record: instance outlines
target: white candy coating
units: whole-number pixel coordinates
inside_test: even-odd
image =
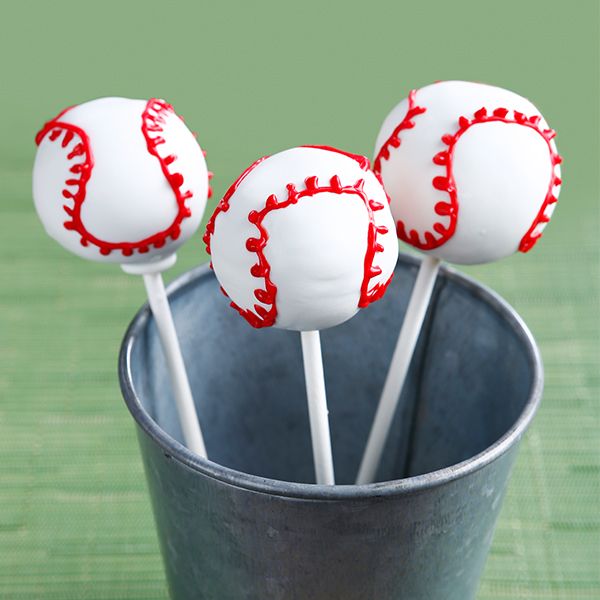
[[[344,322],[372,300],[378,290],[381,296],[397,262],[397,241],[385,191],[363,157],[352,157],[332,149],[298,147],[276,154],[257,163],[241,176],[225,196],[209,223],[205,239],[210,248],[213,268],[221,285],[243,316],[255,327],[273,325],[280,328],[303,331],[324,329]],[[255,271],[262,264],[268,266],[268,278],[276,288],[275,297],[258,299],[255,290],[269,290],[265,275]],[[265,239],[262,260],[251,243],[248,250],[247,239]],[[375,274],[370,275],[369,250],[380,244],[372,255]],[[263,211],[260,223],[252,215],[253,211]],[[368,242],[370,226],[376,238]]]
[[[168,104],[153,99],[149,101],[120,98],[101,98],[70,108],[45,126],[38,136],[38,146],[33,173],[33,193],[36,210],[48,234],[68,250],[84,258],[98,261],[125,264],[153,263],[167,258],[197,230],[205,208],[208,192],[208,172],[202,151],[191,132]],[[179,203],[177,193],[191,196]],[[91,171],[81,170],[86,163],[91,164]]]
[[[417,90],[411,100],[405,99],[393,109],[384,122],[376,142],[374,168],[378,169],[391,200],[391,206],[395,221],[403,224],[398,229],[399,238],[441,259],[463,264],[485,263],[505,257],[521,248],[524,252],[535,243],[553,212],[560,187],[560,167],[553,161],[558,156],[550,128],[534,105],[524,98],[510,91],[485,84],[455,81],[437,83]],[[450,151],[451,182],[456,191],[454,232],[451,214],[438,214],[436,205],[444,212],[452,204],[450,191],[441,189],[448,174],[447,165],[433,163],[434,156]],[[409,106],[426,110],[408,116],[408,127],[399,126],[408,114]],[[459,135],[449,144],[441,140],[445,134],[455,135]],[[505,117],[494,116],[494,111],[502,108],[507,110]],[[484,107],[486,114],[474,115]]]

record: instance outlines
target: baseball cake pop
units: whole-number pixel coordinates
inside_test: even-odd
[[[383,296],[397,260],[397,241],[386,194],[380,182],[370,169],[368,159],[327,147],[304,146],[290,149],[256,161],[233,184],[222,199],[208,224],[205,239],[215,273],[225,293],[230,297],[232,306],[255,328],[272,326],[301,332],[317,482],[333,484],[333,471],[318,330],[337,325],[349,319],[360,309]]]
[[[373,481],[431,295],[441,259],[460,264],[486,263],[506,257],[518,251],[527,252],[536,244],[553,213],[561,186],[560,158],[553,139],[555,135],[539,111],[530,101],[506,89],[479,83],[450,81],[436,83],[412,92],[392,110],[384,121],[376,141],[374,169],[381,177],[390,199],[398,237],[426,254],[417,277],[360,468],[357,483],[368,483]]]
[[[36,210],[48,234],[66,249],[86,259],[121,264],[127,272],[143,275],[151,307],[156,320],[174,386],[174,393],[185,439],[190,448],[204,456],[205,449],[160,272],[174,263],[176,250],[198,229],[209,192],[209,177],[203,153],[194,136],[170,104],[161,99],[139,100],[114,97],[98,99],[68,108],[44,125],[35,140],[38,147],[33,170],[33,194]]]
[[[382,296],[389,281],[397,259],[397,242],[394,235],[394,226],[385,192],[364,158],[323,147],[297,147],[259,160],[245,171],[223,197],[208,225],[205,238],[215,273],[232,304],[249,323],[256,327],[272,326],[299,331],[323,329],[337,325],[352,317],[359,309]]]
[[[526,252],[537,242],[553,212],[560,188],[560,160],[553,138],[555,134],[536,107],[531,102],[511,91],[485,84],[458,81],[438,82],[413,92],[389,113],[377,137],[374,170],[380,174],[390,198],[399,238],[418,249],[441,259],[460,264],[484,263],[500,259],[517,251]]]
[[[198,228],[203,214],[208,193],[208,173],[202,151],[193,134],[169,104],[160,99],[138,100],[122,98],[101,98],[68,108],[46,124],[36,136],[37,150],[33,173],[33,193],[36,210],[48,234],[68,250],[86,259],[123,264],[139,264],[159,261],[171,256]]]

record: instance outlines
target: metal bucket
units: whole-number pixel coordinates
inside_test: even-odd
[[[126,403],[135,419],[172,599],[176,600],[467,600],[474,598],[519,442],[540,401],[543,377],[540,357],[533,338],[515,311],[494,293],[449,269],[442,269],[392,431],[377,485],[352,486],[418,265],[415,260],[402,254],[388,295],[342,326],[323,332],[322,338],[337,486],[315,486],[298,334],[273,329],[254,330],[229,308],[212,273],[204,266],[184,275],[170,287],[170,298],[211,462],[196,457],[183,446],[157,332],[147,306],[138,313],[125,336],[120,355],[120,381]]]

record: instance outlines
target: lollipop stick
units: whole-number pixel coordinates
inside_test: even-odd
[[[317,484],[334,485],[334,473],[325,385],[319,331],[302,331],[301,336],[305,379],[307,394],[313,453],[316,477]]]
[[[356,483],[361,484],[372,483],[375,479],[381,458],[415,348],[427,310],[440,264],[438,259],[426,255],[422,261],[409,302],[403,323],[392,358],[377,410],[359,470]]]
[[[149,302],[157,327],[165,355],[168,369],[172,382],[176,406],[185,442],[189,449],[206,459],[206,451],[188,379],[162,277],[160,272],[143,273],[143,278]]]

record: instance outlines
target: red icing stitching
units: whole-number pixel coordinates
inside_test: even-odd
[[[81,237],[81,245],[86,246],[90,243],[98,247],[102,255],[108,255],[114,250],[120,250],[124,256],[131,256],[135,250],[142,254],[148,252],[151,246],[162,248],[170,236],[175,241],[181,233],[181,222],[192,214],[184,202],[193,196],[191,191],[182,191],[184,180],[182,173],[170,172],[170,165],[178,158],[173,154],[162,158],[157,151],[157,146],[165,142],[164,138],[160,137],[165,121],[165,115],[175,111],[171,105],[160,99],[149,99],[142,115],[141,130],[145,138],[148,150],[159,162],[162,171],[175,195],[178,207],[178,213],[173,222],[168,228],[144,239],[134,242],[108,242],[95,237],[85,227],[81,219],[81,207],[85,200],[87,183],[91,176],[94,164],[89,137],[83,129],[71,124],[59,120],[69,109],[64,110],[52,120],[46,123],[35,139],[38,146],[48,133],[50,141],[57,141],[63,133],[62,146],[66,147],[72,140],[75,135],[81,140],[67,156],[68,161],[81,155],[84,162],[73,165],[69,171],[75,175],[65,181],[66,188],[62,192],[63,197],[73,201],[73,207],[62,206],[70,219],[64,223],[65,228],[77,232]],[[75,194],[71,192],[68,187],[76,186]]]
[[[450,223],[446,226],[439,222],[433,225],[433,230],[442,237],[436,238],[430,230],[423,234],[425,241],[421,241],[418,233],[414,230],[407,232],[404,224],[400,219],[397,224],[397,234],[400,239],[422,250],[429,250],[439,247],[452,237],[456,228],[459,208],[458,195],[453,172],[453,158],[456,145],[463,134],[472,126],[484,123],[497,122],[522,125],[531,128],[542,136],[548,145],[552,166],[552,172],[548,189],[543,203],[532,225],[520,242],[519,251],[526,252],[531,249],[542,234],[534,236],[533,233],[538,224],[550,221],[544,213],[547,207],[558,200],[552,193],[553,186],[560,184],[560,179],[554,175],[554,167],[563,160],[552,147],[551,141],[556,133],[550,129],[542,129],[539,125],[541,119],[539,115],[528,117],[517,111],[513,111],[513,118],[507,117],[510,110],[500,107],[489,113],[484,106],[476,111],[471,119],[461,116],[458,120],[458,130],[453,134],[446,134],[441,137],[442,142],[449,148],[436,154],[432,160],[437,166],[445,166],[446,175],[433,177],[432,184],[435,189],[445,192],[449,195],[449,202],[441,201],[435,204],[434,210],[438,215],[450,217]]]
[[[427,108],[416,105],[416,98],[417,90],[411,90],[408,96],[408,109],[402,121],[399,123],[390,136],[381,147],[374,160],[373,170],[378,176],[381,172],[381,164],[382,160],[389,160],[391,148],[398,148],[401,144],[400,133],[405,130],[414,128],[415,124],[413,118],[426,112]]]
[[[363,156],[347,152],[334,147],[323,145],[304,145],[300,147],[307,148],[319,149],[327,151],[341,154],[352,159],[357,162],[362,170],[366,171],[370,169],[370,162],[368,158]]]
[[[562,179],[555,174],[555,167],[562,163],[562,158],[558,153],[556,149],[552,146],[551,141],[556,134],[554,130],[550,129],[542,130],[538,126],[540,120],[540,116],[533,116],[526,120],[534,129],[540,133],[547,143],[549,151],[551,163],[551,176],[547,192],[541,207],[532,224],[529,229],[523,237],[519,245],[519,251],[525,253],[529,251],[537,242],[542,236],[541,232],[534,236],[534,231],[539,224],[548,223],[551,218],[545,214],[546,209],[551,205],[557,203],[558,197],[554,195],[553,190],[554,186],[562,185]],[[525,115],[515,112],[515,120],[523,119]]]
[[[269,157],[268,155],[258,159],[242,172],[242,173],[233,183],[228,189],[225,194],[216,207],[212,215],[207,224],[205,232],[203,236],[203,240],[206,246],[206,250],[209,255],[211,254],[210,243],[210,239],[214,232],[216,217],[222,212],[227,212],[229,209],[229,203],[230,199],[243,181],[251,171],[253,171],[258,165]],[[212,267],[212,262],[210,266]]]
[[[364,272],[358,306],[363,308],[382,297],[393,277],[393,273],[385,283],[378,283],[369,292],[369,285],[372,279],[382,273],[381,268],[373,265],[376,253],[382,252],[384,248],[377,240],[377,234],[385,235],[389,231],[387,227],[375,225],[374,213],[384,208],[383,204],[369,199],[363,189],[364,179],[359,179],[354,185],[342,186],[337,174],[331,178],[328,186],[319,186],[317,177],[308,177],[305,181],[305,189],[300,191],[292,184],[287,185],[288,196],[285,201],[279,202],[274,194],[268,196],[264,208],[259,211],[252,211],[248,216],[248,220],[258,228],[259,238],[249,238],[246,243],[246,248],[257,255],[258,261],[251,269],[252,276],[264,279],[264,288],[257,288],[253,293],[261,304],[271,305],[269,309],[258,304],[254,304],[254,311],[242,308],[232,301],[231,306],[255,328],[273,326],[277,316],[276,300],[277,288],[270,278],[270,266],[263,251],[268,241],[268,233],[263,224],[264,219],[271,211],[281,209],[298,202],[301,198],[312,197],[319,193],[326,192],[341,194],[347,193],[358,195],[363,201],[368,212],[369,218],[367,245],[364,262]],[[265,156],[256,161],[246,169],[230,187],[216,208],[208,223],[203,239],[210,255],[210,239],[214,232],[216,217],[222,212],[228,212],[230,199],[241,183],[258,165],[269,157]],[[368,159],[332,148],[321,146],[304,146],[337,152],[349,156],[358,162],[363,170],[368,170]],[[228,297],[227,293],[221,286],[221,291]]]
[[[203,240],[206,246],[206,250],[209,255],[211,254],[210,245],[210,238],[214,232],[215,222],[218,215],[222,212],[228,212],[230,199],[244,179],[262,162],[270,157],[268,155],[258,159],[247,168],[241,174],[228,189],[216,208],[213,214],[207,224]],[[369,169],[369,160],[365,157],[358,155],[349,153],[333,147],[317,145],[305,145],[300,147],[320,149],[339,153],[355,160],[359,165],[361,169],[365,171]],[[382,183],[380,177],[379,182]]]
[[[360,179],[354,185],[342,186],[338,176],[333,176],[328,186],[320,186],[315,176],[305,179],[305,189],[298,191],[293,184],[287,184],[288,196],[285,201],[279,202],[274,194],[268,197],[264,208],[259,211],[252,211],[248,216],[248,220],[258,228],[259,238],[249,238],[246,243],[247,250],[256,254],[258,261],[251,269],[251,273],[254,277],[264,279],[264,288],[257,288],[254,292],[256,299],[263,304],[270,305],[270,310],[258,304],[254,305],[254,312],[240,307],[232,301],[231,306],[255,328],[272,326],[275,322],[277,315],[276,298],[277,288],[270,278],[270,266],[264,253],[269,237],[268,232],[263,224],[264,218],[271,212],[297,203],[300,199],[314,196],[320,193],[327,192],[338,194],[356,194],[364,201],[369,217],[369,224],[367,246],[364,262],[364,273],[358,307],[362,308],[383,296],[391,278],[383,284],[379,283],[369,292],[369,284],[371,279],[381,274],[381,268],[373,265],[375,254],[383,251],[384,247],[375,240],[378,234],[386,234],[389,230],[384,226],[376,226],[373,212],[383,209],[384,205],[368,198],[363,190],[364,180]]]
[[[496,121],[527,126],[538,132],[545,140],[548,146],[552,167],[550,182],[544,201],[531,226],[519,244],[519,251],[526,252],[530,250],[541,236],[541,232],[534,236],[534,231],[539,224],[548,222],[549,218],[545,213],[549,205],[558,202],[553,192],[553,187],[561,184],[561,180],[554,172],[554,167],[563,161],[550,142],[556,134],[551,128],[543,130],[539,125],[541,119],[539,115],[528,117],[517,111],[513,111],[514,118],[507,118],[508,109],[498,108],[489,115],[486,108],[480,108],[470,120],[463,116],[458,119],[458,129],[455,133],[442,136],[442,142],[448,146],[447,150],[440,152],[433,157],[434,164],[446,167],[446,176],[435,177],[432,181],[434,188],[448,193],[450,198],[449,202],[441,201],[435,204],[434,210],[438,215],[451,218],[447,226],[440,222],[433,224],[433,231],[442,237],[436,239],[432,231],[423,232],[425,240],[421,241],[418,232],[413,230],[407,232],[405,224],[401,219],[397,223],[397,234],[400,239],[422,250],[431,250],[440,246],[451,238],[456,229],[459,206],[456,187],[452,169],[452,159],[456,143],[469,127],[478,124]],[[400,132],[415,127],[414,117],[426,112],[426,107],[416,106],[416,90],[412,90],[408,98],[409,108],[403,120],[396,128],[377,154],[374,163],[374,172],[380,176],[381,161],[389,159],[391,147],[396,148],[401,145]]]

